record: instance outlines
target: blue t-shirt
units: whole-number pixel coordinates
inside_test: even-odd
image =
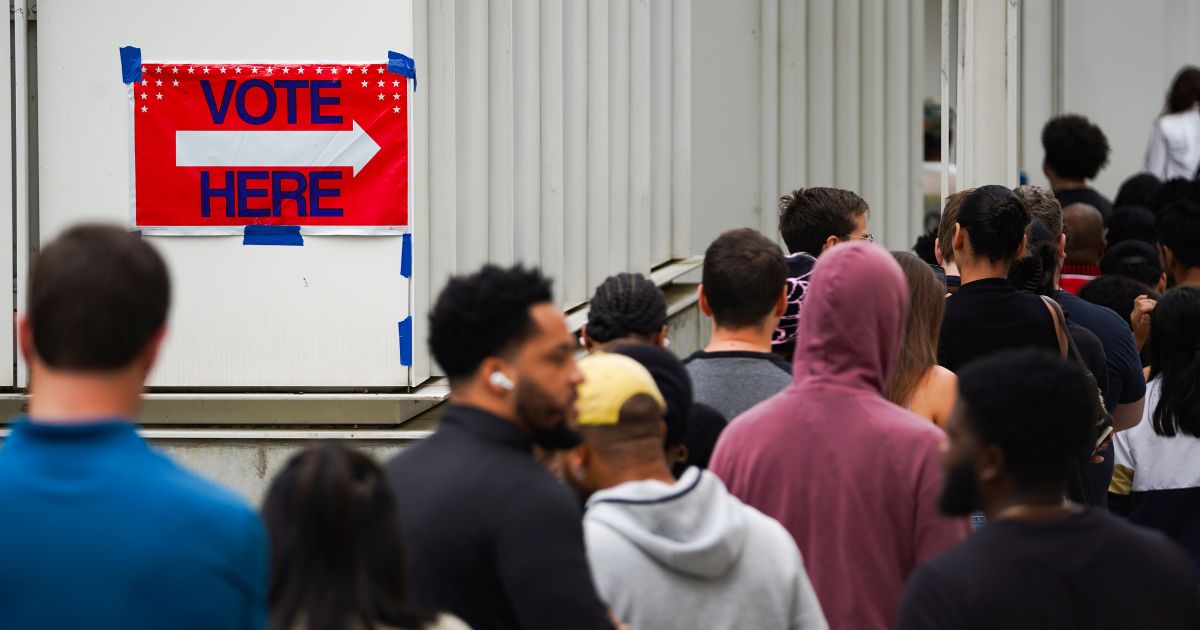
[[[1107,395],[1106,406],[1110,412],[1119,404],[1135,403],[1145,396],[1146,386],[1140,358],[1128,321],[1108,308],[1091,303],[1060,289],[1053,297],[1060,304],[1070,320],[1089,330],[1099,338],[1103,346],[1107,364],[1108,388],[1103,388]]]
[[[255,512],[237,496],[183,469],[150,448],[130,421],[119,419],[73,424],[35,423],[19,418],[0,452],[0,617],[0,627],[7,630],[177,628],[263,629],[265,625],[268,550],[264,527]]]

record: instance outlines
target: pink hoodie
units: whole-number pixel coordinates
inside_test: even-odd
[[[899,350],[908,306],[908,292],[902,271],[889,253],[875,244],[849,243],[830,250],[818,260],[799,324],[793,384],[735,419],[721,435],[709,466],[739,499],[780,521],[796,540],[831,629],[868,630],[893,628],[903,586],[912,569],[921,561],[963,540],[970,529],[966,520],[940,517],[935,506],[942,484],[939,449],[943,433],[931,423],[887,401],[880,392]]]

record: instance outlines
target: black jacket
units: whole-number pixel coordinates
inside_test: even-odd
[[[386,466],[400,514],[411,575],[412,603],[427,610],[452,612],[476,630],[497,629],[612,629],[605,607],[597,596],[585,554],[580,508],[572,493],[532,458],[532,442],[516,425],[474,407],[446,405],[436,434],[395,456]]]

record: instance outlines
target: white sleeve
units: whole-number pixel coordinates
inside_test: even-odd
[[[1167,143],[1158,120],[1156,120],[1146,149],[1143,170],[1165,180],[1167,173]]]
[[[829,627],[809,578],[798,548],[796,552],[798,567],[795,580],[796,586],[790,630],[828,630]]]

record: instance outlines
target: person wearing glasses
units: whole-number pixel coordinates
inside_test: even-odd
[[[864,199],[851,191],[824,187],[800,188],[779,199],[779,229],[789,251],[786,261],[788,269],[787,288],[787,307],[772,337],[772,351],[789,363],[794,351],[801,306],[817,257],[835,245],[856,240],[874,242],[874,236],[866,231],[870,208]]]

